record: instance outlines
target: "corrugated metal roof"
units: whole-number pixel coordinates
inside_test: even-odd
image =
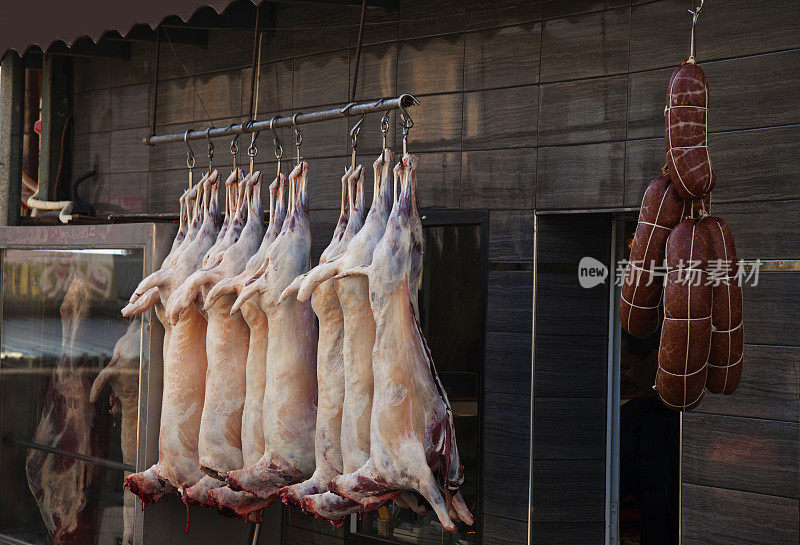
[[[70,47],[78,41],[88,37],[96,43],[107,33],[115,31],[125,37],[134,28],[144,24],[155,30],[166,18],[177,16],[186,23],[197,11],[210,7],[221,14],[234,0],[8,0],[0,11],[0,51],[3,55],[11,49],[21,54],[32,47],[37,46],[45,52],[60,41]],[[255,5],[260,4],[260,0],[249,0]]]

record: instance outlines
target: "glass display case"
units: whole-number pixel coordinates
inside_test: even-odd
[[[127,321],[119,312],[138,283],[163,258],[176,229],[170,225],[139,224],[129,225],[0,228],[0,255],[2,259],[2,319],[0,323],[0,471],[5,475],[0,490],[0,542],[35,544],[124,544],[138,542],[134,496],[121,490],[123,477],[153,457],[155,438],[147,438],[147,418],[157,421],[159,400],[148,400],[147,391],[161,391],[150,381],[160,379],[160,337],[152,338],[150,315]],[[159,373],[148,373],[150,363],[158,364]]]

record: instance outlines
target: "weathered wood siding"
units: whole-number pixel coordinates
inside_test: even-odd
[[[529,434],[524,422],[530,413],[533,210],[634,207],[663,163],[662,125],[665,88],[671,69],[687,56],[690,0],[582,0],[578,1],[468,0],[401,0],[398,12],[369,11],[357,99],[376,98],[408,90],[423,101],[413,112],[416,122],[409,148],[420,156],[420,205],[426,208],[489,209],[489,296],[487,312],[485,432],[483,519],[484,543],[518,543],[527,539]],[[769,273],[745,293],[746,365],[740,393],[729,399],[710,396],[684,423],[683,535],[685,543],[797,543],[798,534],[798,324],[798,273]],[[800,161],[800,76],[800,4],[789,0],[732,0],[706,6],[698,25],[698,57],[705,67],[711,84],[710,147],[719,179],[713,206],[732,226],[742,258],[800,258],[800,185],[795,181]],[[540,296],[558,301],[560,311],[538,324],[537,377],[533,517],[536,543],[597,543],[602,529],[602,483],[593,472],[603,461],[604,413],[601,409],[607,304],[576,298],[563,273],[539,276]],[[75,173],[97,166],[101,176],[86,193],[97,206],[114,211],[174,213],[185,178],[183,145],[146,148],[137,140],[148,133],[153,73],[153,43],[134,43],[131,61],[84,59],[75,60]],[[352,75],[358,13],[344,8],[301,5],[276,10],[277,30],[264,40],[259,117],[344,104]],[[251,35],[237,31],[211,31],[208,48],[174,45],[188,76],[165,43],[162,54],[158,107],[158,132],[206,127],[209,115],[216,126],[242,121],[249,104]],[[304,155],[311,163],[311,202],[316,252],[327,241],[338,206],[338,177],[348,152],[345,120],[305,127]],[[294,515],[285,535],[296,542],[340,541],[326,529],[305,526]],[[371,116],[364,127],[360,149],[369,164],[378,148],[377,116]],[[271,173],[269,135],[260,135],[258,163]],[[226,142],[217,143],[216,165],[231,165]],[[605,233],[589,233],[594,254]],[[578,505],[588,505],[580,523],[574,516]],[[198,165],[203,165],[203,143],[197,143]],[[564,491],[565,478],[582,485]]]

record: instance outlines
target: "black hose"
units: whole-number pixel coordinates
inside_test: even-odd
[[[71,199],[73,202],[73,207],[72,214],[79,214],[92,216],[96,216],[96,210],[91,204],[83,201],[80,197],[78,191],[79,185],[88,180],[97,176],[97,170],[93,170],[78,177],[73,183],[71,189]]]

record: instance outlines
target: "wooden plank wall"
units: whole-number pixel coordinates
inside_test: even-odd
[[[578,264],[583,257],[590,256],[609,267],[611,239],[611,217],[606,214],[540,216],[538,228],[538,256],[536,296],[535,353],[533,376],[533,473],[532,542],[538,544],[598,544],[604,542],[607,372],[608,368],[608,282],[586,290],[579,285]]]
[[[663,162],[662,126],[665,87],[671,69],[687,55],[690,0],[467,0],[402,0],[396,12],[369,11],[357,98],[375,98],[409,90],[421,98],[409,149],[421,156],[420,195],[421,207],[490,210],[486,369],[486,433],[499,440],[485,442],[483,522],[484,543],[520,543],[527,538],[529,433],[523,423],[529,412],[533,210],[638,206],[645,184],[657,174]],[[797,440],[798,405],[798,326],[794,317],[800,304],[796,273],[769,273],[745,292],[748,358],[741,394],[729,399],[710,398],[684,422],[684,534],[686,542],[778,543],[798,534]],[[713,207],[730,222],[743,258],[800,258],[797,169],[800,164],[800,76],[795,68],[800,57],[800,4],[791,0],[731,0],[706,6],[698,27],[698,53],[711,81],[710,145],[719,179]],[[153,43],[134,43],[130,61],[83,59],[75,60],[75,174],[96,166],[101,174],[85,195],[103,210],[142,212],[177,211],[177,197],[185,181],[183,145],[147,148],[137,142],[148,130],[153,59]],[[276,30],[264,40],[259,117],[344,104],[351,79],[358,14],[345,8],[299,5],[277,9]],[[207,48],[175,44],[179,64],[168,46],[163,49],[158,105],[158,132],[207,126],[209,116],[217,126],[241,121],[249,100],[251,36],[245,32],[212,30]],[[317,253],[328,239],[338,205],[338,177],[347,153],[346,121],[337,121],[306,128],[304,154],[312,163],[311,203]],[[379,142],[376,116],[367,120],[360,148],[371,163]],[[564,463],[536,460],[536,478],[556,483]],[[266,168],[271,144],[262,134],[258,162]],[[219,143],[216,164],[230,165],[227,143]],[[535,523],[546,523],[548,505],[534,504]],[[747,529],[731,514],[745,508],[751,515]],[[597,393],[575,387],[569,396],[595,398]],[[542,278],[554,290],[562,289],[556,278]],[[585,312],[595,312],[588,303],[573,302]],[[496,421],[521,423],[498,429]]]

